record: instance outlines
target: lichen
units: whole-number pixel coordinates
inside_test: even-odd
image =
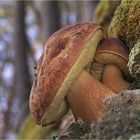
[[[139,42],[135,44],[131,51],[129,55],[129,60],[128,64],[129,70],[131,74],[135,79],[133,83],[131,84],[130,85],[128,89],[140,89],[140,42]]]
[[[129,61],[128,65],[129,69],[130,72],[133,77],[137,77],[138,75],[139,73],[140,75],[140,42],[139,42],[135,44],[131,51],[129,55]]]
[[[126,106],[127,107],[131,105],[135,105],[140,104],[140,90],[125,90],[121,92],[120,91],[119,95],[110,96],[106,98],[105,99],[103,103],[105,107],[107,110],[111,110],[115,108],[118,108],[122,106]]]
[[[140,106],[133,106],[129,107],[123,107],[117,108],[114,110],[110,112],[100,121],[96,127],[96,138],[99,139],[115,139],[121,136],[124,139],[128,139],[132,134],[136,134],[139,133],[140,127]],[[92,132],[89,136],[89,138],[92,138]],[[95,135],[94,132],[93,134]]]

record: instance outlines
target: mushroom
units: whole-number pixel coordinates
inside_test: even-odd
[[[101,110],[101,112],[105,112],[103,105],[102,107],[102,101],[105,96],[114,94],[114,92],[110,90],[102,84],[96,80],[91,77],[86,70],[88,71],[90,65],[93,59],[97,46],[102,38],[102,28],[94,23],[79,23],[74,25],[70,25],[63,28],[58,31],[51,36],[46,43],[44,52],[37,65],[36,72],[30,96],[29,103],[30,110],[34,119],[37,124],[44,126],[55,122],[58,120],[67,112],[68,108],[66,97],[67,93],[69,95],[67,98],[70,105],[72,108],[73,101],[73,97],[71,96],[74,92],[79,94],[79,98],[76,102],[82,103],[86,103],[85,107],[88,103],[92,111],[91,113],[95,113],[94,115],[89,114],[93,117],[96,113],[95,111]],[[93,101],[89,99],[89,103],[86,97],[86,102],[84,101],[79,102],[79,100],[84,99],[84,95],[81,95],[77,89],[79,88],[84,91],[85,96],[88,95],[88,97],[93,96],[92,99],[98,99],[100,104],[99,109],[97,105],[95,110],[94,105],[95,105],[94,100]],[[77,111],[82,111],[82,107],[81,110],[77,110],[73,113],[77,117],[81,117],[83,120],[83,116],[76,115]],[[90,84],[91,80],[93,82],[90,87],[86,84]],[[84,119],[86,120],[86,118],[89,113],[84,115]],[[81,81],[82,86],[78,85]],[[92,119],[90,116],[87,120]],[[86,85],[82,84],[83,81]],[[90,90],[87,89],[90,88]],[[96,96],[96,98],[93,97]]]
[[[102,39],[102,40],[99,44],[96,51],[95,57],[95,61],[101,64],[104,64],[103,72],[101,80],[104,84],[114,91],[118,93],[123,90],[126,89],[127,89],[128,86],[130,81],[131,81],[131,77],[127,66],[128,60],[128,50],[121,41],[115,38],[104,38],[106,39]]]

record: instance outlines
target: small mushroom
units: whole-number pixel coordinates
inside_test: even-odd
[[[123,90],[126,89],[127,89],[128,86],[130,81],[131,81],[131,77],[127,66],[128,60],[128,50],[121,41],[115,38],[105,38],[100,42],[96,51],[95,57],[95,61],[105,65],[104,68],[102,76],[102,79],[101,79],[104,84],[114,91],[118,93]]]
[[[67,98],[70,105],[73,111],[75,111],[73,108],[74,106],[73,97],[73,93],[78,93],[79,99],[75,100],[75,102],[85,105],[86,110],[86,112],[83,111],[83,114],[76,112],[78,111],[82,112],[82,108],[73,113],[76,117],[80,117],[85,120],[92,121],[96,116],[96,112],[100,111],[99,116],[106,111],[102,105],[102,101],[105,96],[114,94],[114,92],[110,90],[102,84],[96,80],[91,77],[88,73],[89,67],[94,57],[95,52],[97,46],[102,38],[102,31],[101,27],[95,24],[91,23],[78,23],[78,24],[66,26],[55,33],[49,38],[46,44],[44,52],[37,65],[36,74],[30,96],[29,103],[30,109],[33,117],[37,124],[44,126],[55,122],[61,118],[67,111],[68,107],[66,99],[66,95],[68,94]],[[90,111],[91,108],[91,113],[87,113],[88,109]],[[86,106],[92,106],[89,108],[86,108]],[[84,102],[84,94],[86,98]],[[81,94],[80,93],[81,91],[85,91]]]

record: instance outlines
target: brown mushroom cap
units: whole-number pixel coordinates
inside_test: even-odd
[[[126,78],[130,80],[131,78],[127,65],[128,61],[128,52],[129,54],[127,47],[119,40],[115,38],[104,38],[106,39],[102,39],[102,40],[99,44],[96,51],[95,58],[96,61],[103,64],[113,64],[119,67],[124,74]]]
[[[66,26],[55,33],[49,38],[45,46],[44,52],[40,60],[37,65],[36,75],[31,92],[30,99],[30,109],[33,117],[37,124],[46,125],[54,122],[58,119],[63,116],[67,109],[66,106],[66,102],[64,99],[69,90],[69,89],[73,82],[80,73],[92,60],[94,56],[94,53],[99,42],[102,38],[102,31],[101,27],[92,23],[78,23],[78,24]]]

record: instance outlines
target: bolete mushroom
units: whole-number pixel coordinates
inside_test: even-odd
[[[113,38],[104,38],[106,39],[102,39],[102,40],[99,44],[96,51],[95,58],[94,58],[96,62],[100,63],[105,65],[103,69],[104,69],[103,72],[101,81],[107,86],[114,91],[118,93],[123,90],[126,89],[127,89],[128,86],[130,81],[131,81],[131,77],[127,66],[128,60],[128,50],[125,46],[119,39]]]
[[[59,119],[67,112],[68,104],[67,106],[66,95],[68,94],[67,98],[70,105],[71,106],[75,116],[86,120],[91,121],[92,117],[95,116],[96,112],[99,111],[100,116],[106,111],[102,105],[102,101],[105,96],[114,94],[114,92],[110,90],[102,84],[96,80],[91,77],[86,71],[90,65],[93,59],[97,46],[102,38],[102,31],[101,27],[95,24],[91,23],[78,23],[78,24],[66,26],[55,33],[49,38],[46,44],[44,52],[40,60],[37,65],[36,74],[31,92],[29,104],[32,115],[37,124],[44,126],[57,121]],[[85,105],[89,104],[90,108],[86,108],[89,113],[84,115],[85,112],[81,110],[74,110],[74,106],[73,99],[78,95],[79,99],[74,101],[76,102]],[[83,114],[77,115],[78,111],[83,112]],[[79,94],[82,90],[85,95]],[[81,101],[84,100],[84,95],[86,100],[87,101]],[[98,101],[92,102],[99,99],[99,103]],[[96,98],[93,97],[96,96]],[[96,109],[93,108],[96,107]]]

